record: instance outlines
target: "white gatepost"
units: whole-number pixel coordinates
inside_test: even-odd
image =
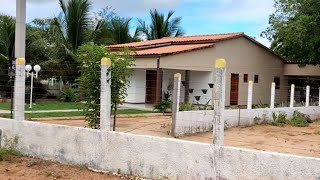
[[[14,119],[17,120],[25,120],[25,114],[24,116],[25,106],[25,60],[26,28],[26,0],[17,0],[16,3],[16,16],[15,37],[15,49],[16,65],[14,91]]]
[[[248,94],[247,105],[247,109],[252,109],[252,105],[253,93],[253,81],[249,81],[248,86]]]
[[[295,89],[295,85],[293,84],[291,85],[290,98],[290,108],[293,108],[294,107],[294,103]]]
[[[271,94],[270,107],[272,110],[275,106],[275,90],[276,84],[273,82],[271,86]]]
[[[215,62],[215,79],[214,94],[215,92],[214,101],[214,127],[213,129],[214,139],[213,143],[219,146],[223,146],[224,144],[224,115],[223,115],[225,107],[225,94],[226,74],[226,63],[225,59],[217,59]]]
[[[319,89],[319,99],[318,106],[320,106],[320,86]]]
[[[16,60],[16,72],[14,88],[14,119],[17,120],[21,121],[25,120],[25,113],[24,115],[25,107],[25,59],[23,58],[19,58],[17,59]]]
[[[306,89],[306,102],[305,106],[308,107],[309,107],[310,97],[310,86],[307,86]]]
[[[111,71],[110,73],[111,60],[108,58],[102,58],[101,61],[101,86],[100,105],[100,129],[103,131],[110,131],[111,107],[111,87],[110,89],[111,81]]]
[[[176,129],[177,113],[179,112],[180,94],[181,79],[181,75],[182,74],[178,73],[174,75],[174,85],[172,99],[172,116],[171,131],[171,135],[174,136],[175,136]]]

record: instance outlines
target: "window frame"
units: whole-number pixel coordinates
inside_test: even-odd
[[[259,83],[259,75],[255,74],[254,77],[254,83]]]
[[[243,82],[246,83],[248,83],[249,79],[248,81],[249,77],[248,79],[249,75],[248,74],[244,74],[243,78]]]

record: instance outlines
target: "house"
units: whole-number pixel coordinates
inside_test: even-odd
[[[224,58],[227,62],[226,93],[226,105],[246,105],[247,101],[248,84],[249,80],[254,82],[254,87],[253,104],[270,103],[270,90],[272,82],[276,82],[276,98],[278,102],[288,100],[288,78],[284,73],[284,68],[286,60],[252,38],[242,33],[229,33],[227,34],[201,35],[195,36],[172,37],[154,40],[107,46],[111,51],[117,51],[122,48],[127,47],[131,49],[135,52],[135,69],[130,81],[130,86],[128,89],[126,103],[154,103],[163,98],[164,92],[172,90],[173,77],[175,73],[182,73],[181,102],[192,102],[204,104],[213,99],[214,73],[214,63],[216,58]]]

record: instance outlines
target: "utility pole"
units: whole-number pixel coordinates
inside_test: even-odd
[[[26,0],[16,0],[16,22],[15,43],[15,47],[16,67],[14,91],[14,119],[17,120],[21,120],[21,121],[25,119],[24,113],[25,107],[25,47],[26,41],[25,43],[26,35]]]

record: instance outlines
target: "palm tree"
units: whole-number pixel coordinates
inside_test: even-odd
[[[97,34],[96,41],[97,44],[111,45],[112,44],[119,44],[128,43],[136,41],[141,41],[139,40],[137,30],[133,36],[130,33],[130,25],[132,18],[123,18],[118,16],[114,16],[116,17],[113,17],[109,20],[105,20],[104,22],[104,26],[101,28],[99,33]]]
[[[54,25],[57,27],[58,31],[57,31],[60,37],[63,41],[65,47],[73,52],[75,52],[79,46],[88,41],[86,38],[90,30],[93,26],[93,22],[89,14],[91,6],[91,2],[88,0],[71,0],[66,2],[63,0],[59,0],[60,6],[62,11],[59,16],[54,19]]]
[[[164,37],[173,37],[182,36],[184,33],[180,25],[182,18],[183,17],[173,17],[174,11],[169,11],[166,17],[163,13],[158,12],[158,11],[159,10],[155,9],[154,10],[150,10],[151,21],[151,25],[147,25],[145,21],[138,19],[138,27],[137,29],[140,34],[149,40],[156,39],[160,39]]]
[[[48,61],[44,62],[42,65],[50,71],[52,75],[60,76],[64,76],[63,80],[74,82],[79,75],[78,68],[79,63],[77,62],[76,53],[78,47],[86,43],[91,41],[92,33],[93,28],[94,30],[94,24],[93,20],[90,16],[91,2],[88,0],[68,0],[70,1],[59,0],[61,11],[58,17],[55,17],[52,23],[52,28],[50,32],[53,37],[53,41],[52,46],[54,46],[53,58]]]
[[[14,52],[15,34],[15,19],[11,16],[4,15],[0,15],[0,61],[7,61],[12,58],[14,58]]]

